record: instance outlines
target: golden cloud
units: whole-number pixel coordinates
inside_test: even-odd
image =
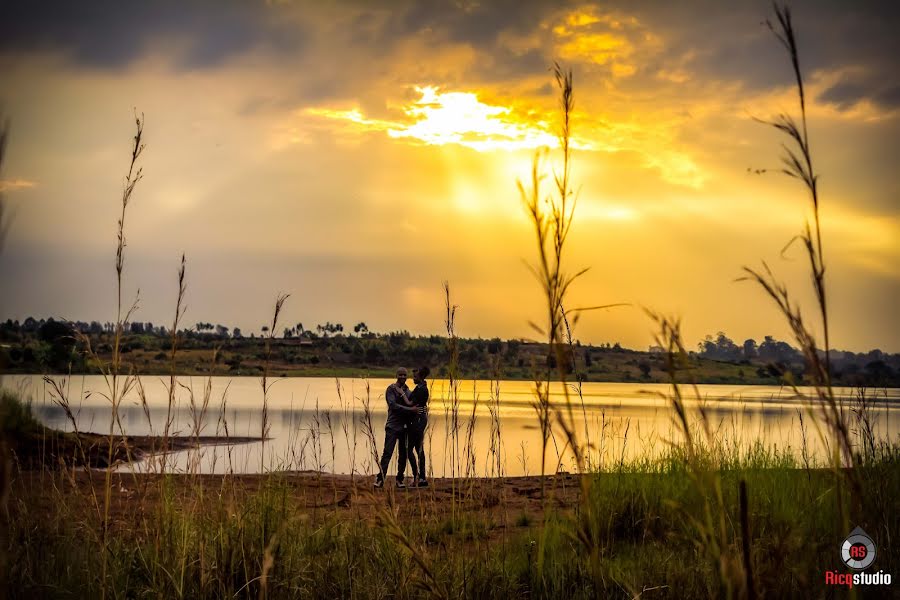
[[[359,107],[349,108],[311,107],[302,112],[306,116],[340,123],[339,132],[358,134],[380,132],[395,140],[434,146],[457,145],[481,152],[533,150],[558,147],[558,138],[540,112],[487,103],[481,100],[478,93],[469,91],[442,91],[438,86],[414,86],[419,98],[399,108],[409,121],[370,118]],[[673,147],[675,124],[662,120],[635,119],[621,122],[578,114],[578,130],[583,133],[572,140],[572,148],[579,150],[602,152],[622,152],[638,154],[642,167],[659,171],[663,179],[676,185],[701,188],[706,180],[706,176],[690,155]],[[308,137],[297,134],[297,127],[287,129],[286,138],[304,142]]]
[[[623,78],[633,76],[637,70],[633,63],[637,42],[658,46],[659,41],[656,37],[645,32],[636,18],[629,16],[610,14],[600,14],[592,8],[574,11],[564,15],[561,22],[551,27],[556,40],[556,54],[563,59],[570,61],[585,61],[599,65],[609,65],[611,75],[615,78]]]

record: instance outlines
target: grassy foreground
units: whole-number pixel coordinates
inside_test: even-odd
[[[789,457],[759,448],[738,457],[709,452],[688,462],[677,446],[661,461],[614,465],[612,471],[573,476],[435,480],[429,489],[371,490],[371,477],[332,476],[318,473],[275,473],[247,476],[113,474],[109,528],[105,549],[100,496],[105,488],[102,473],[70,469],[15,471],[9,490],[3,585],[10,598],[186,598],[404,598],[434,598],[749,597],[741,556],[747,540],[755,595],[762,597],[829,597],[834,591],[824,583],[825,570],[845,571],[837,552],[848,530],[835,510],[838,493],[849,508],[850,528],[861,525],[878,544],[878,559],[870,570],[900,574],[897,546],[900,530],[894,495],[900,487],[900,447],[882,445],[876,457],[854,470],[864,495],[847,494],[846,473],[794,464]],[[746,524],[742,524],[739,490],[742,481],[748,491]],[[723,536],[710,536],[707,521],[721,518]],[[691,466],[705,459],[715,469],[704,473]],[[716,485],[699,484],[704,474],[714,476]],[[104,551],[108,558],[106,579],[101,576]],[[710,508],[721,493],[721,514]]]

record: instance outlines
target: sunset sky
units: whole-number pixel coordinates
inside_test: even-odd
[[[634,306],[586,314],[575,335],[583,341],[647,348],[653,327],[639,306],[682,317],[688,343],[723,329],[735,340],[789,337],[784,323],[758,286],[737,282],[742,266],[769,261],[814,316],[809,280],[800,247],[780,251],[802,228],[810,203],[801,185],[785,176],[749,174],[748,169],[778,167],[780,136],[755,120],[798,109],[789,59],[763,22],[772,13],[769,2],[311,2],[4,2],[0,8],[0,108],[12,127],[0,181],[14,219],[0,261],[0,318],[53,317],[107,321],[115,317],[115,229],[136,110],[146,116],[144,176],[128,209],[125,287],[128,298],[140,288],[138,320],[171,325],[180,255],[188,255],[188,324],[204,321],[260,332],[278,292],[290,293],[284,323],[367,323],[370,329],[441,333],[443,325],[442,280],[449,280],[458,305],[458,332],[464,336],[536,337],[526,322],[541,318],[541,290],[525,265],[537,252],[515,180],[527,176],[536,149],[556,143],[557,99],[551,68],[555,60],[575,71],[574,180],[580,194],[567,259],[571,268],[591,267],[572,289],[572,305],[630,303]],[[820,186],[833,347],[900,352],[900,160],[900,9],[896,3],[834,1],[792,2],[808,93],[810,138]]]

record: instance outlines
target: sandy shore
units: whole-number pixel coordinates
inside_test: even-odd
[[[484,516],[493,515],[496,521],[510,524],[524,517],[538,518],[542,510],[542,483],[548,501],[556,508],[575,507],[580,493],[578,477],[573,475],[510,477],[506,478],[434,479],[427,488],[396,488],[393,477],[383,489],[374,488],[374,476],[335,475],[312,472],[276,472],[267,474],[203,475],[176,474],[167,475],[168,493],[174,494],[176,503],[187,506],[214,495],[216,504],[237,505],[267,489],[276,491],[295,509],[298,516],[315,513],[330,513],[348,518],[374,518],[388,506],[401,513],[420,516],[448,514],[451,508]],[[68,506],[78,514],[79,508],[90,514],[96,497],[102,500],[106,474],[104,469],[53,471],[21,471],[15,475],[11,491],[13,496],[25,501],[34,509],[54,501],[58,492],[64,492]],[[121,471],[111,473],[111,515],[125,529],[137,516],[154,511],[161,502],[162,475]]]

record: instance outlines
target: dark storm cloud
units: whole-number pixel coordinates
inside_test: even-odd
[[[385,2],[380,5],[390,9],[390,16],[373,29],[371,19],[358,17],[359,32],[352,37],[358,44],[364,40],[381,50],[408,36],[420,36],[435,46],[447,43],[468,44],[484,58],[473,66],[471,77],[505,80],[542,73],[555,59],[549,46],[517,54],[499,42],[501,33],[527,35],[568,8],[593,9],[600,14],[611,12],[621,17],[636,16],[644,30],[663,39],[663,55],[646,57],[646,64],[636,64],[638,80],[674,65],[690,69],[698,78],[742,83],[748,90],[765,90],[794,83],[790,67],[773,70],[773,65],[786,65],[783,48],[777,43],[764,21],[775,18],[769,1],[722,2],[718,0],[698,0],[691,2],[660,2],[656,0],[615,0],[591,3],[501,0],[476,2],[461,0],[429,0],[409,3]],[[812,71],[864,67],[879,84],[868,87],[874,102],[886,106],[897,96],[897,58],[900,54],[900,3],[888,0],[854,3],[837,0],[798,0],[790,3],[801,50],[801,66],[808,77]],[[373,3],[356,5],[372,8]]]
[[[515,53],[506,48],[497,48],[487,57],[474,65],[469,74],[481,80],[488,81],[513,81],[521,77],[544,74],[548,76],[553,62],[553,56],[540,49],[530,49],[521,53]]]
[[[900,107],[900,82],[896,81],[889,82],[879,79],[873,81],[866,78],[856,78],[858,79],[841,81],[827,89],[818,96],[819,101],[832,104],[841,110],[847,110],[864,100],[869,100],[883,110],[892,111]]]
[[[667,56],[661,60],[674,60],[689,55],[689,68],[702,79],[741,81],[748,89],[764,89],[793,83],[793,74],[787,65],[779,72],[773,71],[773,64],[789,65],[784,59],[784,49],[778,44],[765,24],[766,19],[775,20],[771,2],[726,2],[703,0],[692,2],[665,3],[641,1],[619,1],[604,5],[634,15],[651,30],[664,38]],[[799,46],[801,67],[807,74],[820,69],[832,70],[863,66],[877,78],[896,82],[897,58],[900,54],[900,3],[886,1],[849,3],[841,0],[799,0],[790,3]]]
[[[468,45],[479,53],[480,57],[468,75],[476,79],[506,80],[545,72],[554,60],[543,51],[534,48],[515,53],[500,42],[501,33],[526,34],[538,28],[549,16],[574,3],[568,0],[553,3],[542,0],[503,0],[476,2],[467,0],[433,0],[401,2],[386,0],[380,2],[366,2],[353,4],[362,11],[349,23],[351,41],[357,46],[367,45],[375,57],[401,40],[416,37],[432,47],[437,48],[450,44]],[[380,19],[377,7],[389,13],[386,19]],[[427,63],[428,57],[423,55],[422,61]]]
[[[262,3],[226,0],[130,2],[114,0],[97,0],[85,1],[52,0],[37,2],[16,1],[3,3],[0,9],[0,53],[25,53],[37,51],[63,52],[75,63],[94,68],[116,68],[124,66],[142,56],[153,42],[175,40],[187,43],[187,50],[178,58],[176,68],[193,69],[214,66],[251,49],[264,45],[277,51],[294,50],[301,47],[305,38],[303,30],[295,25],[281,24]]]
[[[426,1],[406,3],[391,19],[388,31],[391,35],[406,35],[414,33],[429,32],[446,42],[469,43],[475,47],[484,48],[492,46],[501,32],[524,33],[538,26],[544,16],[572,2],[549,2],[541,0],[501,0],[478,2],[463,0],[426,0]],[[387,6],[398,6],[387,2]]]
[[[421,32],[437,43],[450,42],[469,43],[478,48],[489,48],[502,31],[523,31],[535,26],[552,4],[538,1],[504,0],[466,7],[465,3],[433,0],[425,2],[360,2],[337,4],[334,10],[318,10],[323,6],[311,1],[268,5],[261,1],[215,0],[167,0],[124,2],[119,0],[55,1],[30,2],[24,1],[3,2],[0,8],[0,52],[24,52],[46,50],[66,52],[75,62],[94,67],[119,67],[140,57],[150,42],[169,36],[181,36],[192,44],[179,65],[187,68],[199,68],[214,65],[254,47],[266,44],[276,50],[293,50],[301,45],[304,37],[296,24],[306,18],[310,27],[323,24],[315,21],[346,13],[354,44],[384,49],[397,40]],[[388,19],[381,17],[387,11]]]
[[[444,0],[316,3],[219,0],[125,2],[114,0],[21,2],[4,2],[0,8],[0,54],[61,51],[75,64],[96,68],[118,68],[162,47],[169,39],[186,46],[175,59],[174,69],[200,69],[216,66],[251,50],[261,50],[275,62],[305,60],[366,79],[386,70],[377,66],[402,42],[412,38],[435,50],[450,44],[468,45],[480,56],[465,75],[472,81],[508,81],[545,72],[555,58],[548,30],[542,31],[543,46],[514,51],[502,42],[502,34],[529,35],[570,7],[591,8],[585,2],[549,2],[541,0]],[[658,71],[685,68],[698,80],[740,82],[747,90],[763,90],[793,82],[782,51],[762,22],[773,15],[771,4],[762,0],[749,2],[614,0],[595,4],[595,12],[637,17],[643,29],[663,40],[662,53],[636,54],[634,85],[642,85]],[[900,3],[886,1],[849,3],[841,0],[798,0],[792,3],[801,49],[801,65],[807,75],[818,69],[864,68],[869,79],[840,81],[821,98],[843,108],[867,97],[880,106],[891,107],[898,103],[897,58],[900,54]],[[294,75],[317,83],[313,86],[301,85],[303,96],[337,97],[365,83],[352,77],[299,72]],[[598,75],[604,67],[584,65]],[[427,51],[420,60],[428,65]]]
[[[468,7],[464,2],[438,1],[421,2],[403,1],[321,3],[308,1],[267,3],[263,1],[203,0],[187,2],[168,0],[123,2],[119,0],[51,0],[47,2],[0,2],[0,54],[14,59],[41,52],[61,53],[74,67],[111,70],[121,69],[141,58],[175,48],[169,56],[173,70],[195,70],[217,67],[253,50],[274,65],[287,66],[284,76],[294,90],[285,97],[250,102],[240,110],[244,114],[304,103],[363,96],[373,78],[390,74],[397,49],[413,37],[424,48],[420,66],[411,72],[431,80],[430,72],[448,73],[429,59],[428,49],[433,49],[436,55],[450,44],[470,45],[481,57],[465,74],[466,82],[505,81],[545,72],[553,60],[540,48],[514,52],[497,41],[502,32],[534,29],[558,5],[538,0],[486,2]]]

